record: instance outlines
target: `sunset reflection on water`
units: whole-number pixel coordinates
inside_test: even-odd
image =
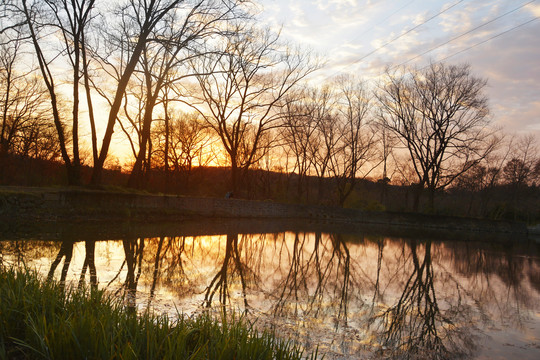
[[[429,354],[443,358],[456,357],[487,358],[508,352],[521,358],[537,359],[540,354],[540,261],[535,243],[482,243],[422,240],[307,232],[282,232],[263,234],[235,234],[142,238],[91,242],[1,241],[2,264],[36,268],[43,274],[74,284],[97,282],[97,286],[125,298],[128,305],[142,310],[150,305],[156,312],[165,312],[174,317],[179,312],[186,314],[224,307],[243,314],[260,328],[274,329],[281,337],[295,340],[310,350],[316,347],[329,358],[380,357],[412,357],[416,354]],[[92,263],[96,277],[92,280]]]

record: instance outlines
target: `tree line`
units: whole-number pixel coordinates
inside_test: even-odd
[[[537,139],[532,136],[510,139],[493,127],[484,90],[487,80],[475,76],[467,64],[430,63],[426,68],[389,68],[372,84],[353,76],[342,76],[317,85],[311,75],[322,68],[324,61],[303,48],[282,41],[279,31],[258,26],[255,2],[234,0],[124,0],[111,3],[93,0],[3,0],[0,10],[1,153],[64,162],[69,185],[102,184],[104,169],[114,164],[110,149],[113,141],[125,141],[132,153],[127,186],[145,189],[153,173],[164,174],[166,184],[177,182],[180,177],[187,178],[194,167],[219,165],[230,167],[230,190],[236,193],[251,185],[248,174],[252,169],[280,172],[293,179],[298,199],[316,198],[320,203],[327,197],[330,178],[333,203],[344,205],[361,179],[369,177],[384,183],[415,184],[413,210],[418,210],[421,196],[426,190],[432,208],[436,192],[455,186],[480,191],[500,184],[537,185],[540,175]],[[82,178],[81,167],[86,165],[93,169],[88,180]],[[314,195],[312,178],[318,179]]]

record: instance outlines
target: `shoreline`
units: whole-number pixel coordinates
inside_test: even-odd
[[[537,227],[527,228],[526,224],[519,222],[421,214],[416,213],[374,212],[343,208],[281,203],[269,201],[160,195],[129,192],[98,190],[79,188],[47,188],[13,187],[1,186],[0,191],[0,219],[7,224],[55,224],[114,223],[148,224],[210,219],[243,220],[264,222],[273,221],[284,223],[298,223],[305,228],[324,228],[323,224],[338,225],[350,231],[357,227],[368,227],[395,230],[404,229],[437,234],[443,231],[493,235],[500,234],[519,237],[536,236]],[[281,227],[285,229],[295,227],[289,224]]]

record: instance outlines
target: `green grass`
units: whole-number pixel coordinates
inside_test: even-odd
[[[258,332],[241,318],[223,315],[220,319],[213,319],[207,315],[198,315],[191,318],[181,315],[174,319],[148,311],[140,315],[125,306],[122,301],[101,290],[64,288],[56,282],[43,281],[34,271],[0,268],[0,359],[238,359],[304,359],[301,348],[291,342],[279,340],[270,332]],[[317,353],[306,356],[315,360]]]

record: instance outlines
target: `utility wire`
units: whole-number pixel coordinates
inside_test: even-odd
[[[451,5],[445,9],[430,17],[426,20],[394,38],[390,40],[384,44],[358,59],[346,65],[346,67],[350,67],[355,64],[363,60],[395,41],[415,30],[430,21],[453,8],[463,2],[465,0],[459,0],[459,1]],[[327,80],[331,78],[342,71],[338,70],[325,77],[324,80]],[[400,11],[414,1],[414,0],[404,5],[406,6],[401,7],[398,11]],[[391,16],[395,14],[397,11],[387,17],[387,19]]]
[[[455,37],[441,44],[431,48],[423,53],[419,54],[408,60],[399,64],[399,65],[392,67],[397,68],[402,66],[420,57],[425,55],[430,52],[458,39],[475,31],[508,15],[536,1],[532,0],[520,6],[486,22]]]
[[[351,40],[352,41],[360,39],[362,36],[370,31],[380,24],[384,23],[393,16],[407,7],[415,1],[416,0],[412,0],[402,6],[398,9],[390,14],[380,21],[356,36],[356,37]]]
[[[536,17],[527,21],[517,25],[509,29],[495,35],[487,39],[468,47],[450,55],[442,59],[435,61],[438,63],[446,60],[459,54],[469,50],[475,47],[483,44],[487,42],[503,35],[512,31],[528,24],[536,20],[540,19],[540,17]],[[427,68],[427,66],[423,68]]]
[[[459,4],[463,2],[465,0],[459,0],[459,1],[450,6],[436,14],[432,16],[423,22],[415,26],[398,36],[389,41],[365,55],[351,63],[349,66],[357,63],[361,61],[375,53],[388,45],[406,35],[420,27],[430,21],[448,11]]]

